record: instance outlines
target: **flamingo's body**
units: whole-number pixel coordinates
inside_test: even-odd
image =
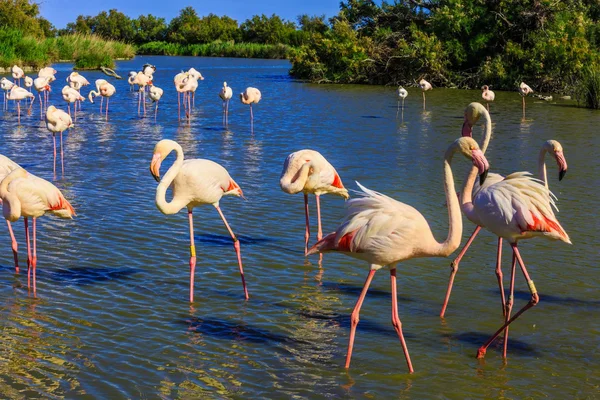
[[[71,115],[70,108],[70,104],[79,101],[84,101],[85,99],[80,93],[79,91],[69,85],[65,85],[62,90],[62,95],[63,99],[67,102],[69,115]],[[75,120],[77,117],[77,106],[75,103],[74,110],[74,114]]]
[[[432,90],[432,86],[429,82],[424,79],[421,79],[419,82],[419,86],[422,90],[423,100],[423,108],[425,108],[425,91],[427,91]]]
[[[151,86],[149,92],[149,97],[150,97],[152,101],[156,103],[155,110],[155,119],[157,115],[158,106],[158,103],[161,98],[163,94],[163,89],[160,88],[156,86]]]
[[[138,72],[134,79],[133,78],[133,83],[138,85],[139,90],[138,91],[138,115],[140,112],[140,104],[143,104],[143,113],[145,117],[146,112],[145,89],[147,85],[152,85],[152,77],[142,72]],[[144,68],[144,70],[153,70],[149,66]]]
[[[56,133],[60,133],[60,145],[62,173],[64,174],[63,142],[62,133],[73,126],[73,122],[71,116],[62,110],[58,109],[54,106],[49,106],[46,115],[46,123],[47,129],[53,134],[54,152],[54,175],[56,178]]]
[[[31,91],[31,87],[33,86],[33,78],[29,77],[30,76],[25,76],[24,79],[24,83],[25,87],[29,88],[29,91]]]
[[[198,85],[197,86],[198,81],[204,80],[204,78],[201,73],[194,68],[193,67],[188,70],[188,74],[193,77],[196,81],[196,87],[192,92],[192,102],[195,107],[195,92]]]
[[[137,72],[135,71],[130,71],[129,73],[128,82],[130,86],[130,90],[133,91],[134,85],[135,85],[134,80],[137,74]]]
[[[301,192],[304,194],[305,215],[306,220],[305,243],[305,254],[308,250],[308,245],[310,234],[309,223],[308,200],[308,193],[316,195],[318,227],[317,241],[322,239],[322,232],[320,206],[320,195],[329,193],[339,195],[345,199],[349,198],[348,191],[344,186],[339,175],[333,166],[318,152],[314,150],[305,149],[289,154],[285,161],[280,179],[280,186],[283,191],[290,194],[295,194]]]
[[[9,158],[3,155],[0,155],[0,182],[9,174],[16,169],[21,168],[17,163],[13,161]],[[11,244],[15,265],[15,272],[19,274],[18,257],[18,246],[10,221],[7,220],[7,224],[9,232],[11,239]]]
[[[495,93],[489,89],[490,88],[486,85],[485,84],[482,88],[482,99],[486,102],[486,106],[489,111],[489,103],[494,101],[495,99]]]
[[[39,76],[33,80],[33,86],[37,92],[40,104],[40,119],[43,118],[43,110],[46,108],[48,99],[48,94],[51,90],[50,84],[52,80],[47,76]],[[44,97],[42,99],[42,93]]]
[[[227,123],[228,117],[228,111],[230,99],[232,98],[232,89],[228,86],[226,82],[224,82],[222,87],[218,94],[221,99],[223,103],[223,109],[224,119],[225,123]]]
[[[251,87],[247,87],[245,91],[240,94],[240,99],[243,104],[250,105],[251,122],[253,119],[253,113],[252,104],[258,104],[262,97],[261,93],[258,88]]]
[[[102,96],[102,101],[105,97],[107,99],[106,104],[105,114],[108,121],[108,114],[109,98],[116,93],[116,88],[111,84],[107,81],[103,79],[99,79],[95,81],[97,91],[89,91],[88,98],[91,103],[94,103],[93,99],[97,96]],[[102,114],[102,102],[99,109]]]
[[[32,267],[28,269],[28,287],[30,282],[31,272],[33,270],[33,291],[36,292],[36,268],[37,264],[36,243],[36,219],[47,213],[50,213],[59,217],[71,219],[76,214],[73,208],[60,191],[51,183],[43,179],[28,173],[22,168],[17,168],[4,178],[0,185],[0,195],[3,205],[3,214],[5,219],[11,222],[17,221],[20,217],[24,217],[28,255],[28,264]],[[33,253],[30,245],[28,223],[28,218],[32,218],[33,224]]]
[[[392,322],[401,342],[409,371],[413,372],[412,364],[403,335],[397,309],[396,276],[396,266],[400,262],[419,257],[446,257],[459,247],[462,234],[462,222],[458,200],[455,193],[453,176],[450,164],[454,154],[459,152],[472,161],[479,171],[481,179],[485,179],[488,167],[488,163],[476,142],[472,138],[464,137],[455,141],[446,151],[444,165],[444,188],[447,202],[450,225],[447,239],[441,243],[437,242],[425,218],[414,208],[384,195],[360,186],[364,193],[363,197],[351,199],[347,202],[345,218],[336,231],[328,235],[318,242],[309,250],[308,254],[319,252],[336,251],[366,261],[370,264],[370,271],[361,294],[357,302],[351,317],[351,330],[346,363],[346,369],[350,364],[353,345],[360,309],[371,281],[375,272],[385,266],[390,269],[392,293]]]
[[[19,83],[18,81],[25,76],[23,69],[22,69],[16,65],[14,65],[11,69],[11,74],[14,80],[15,80],[15,84],[19,85]]]
[[[55,76],[57,72],[54,68],[50,67],[45,67],[41,69],[40,69],[38,73],[38,77],[46,77],[50,79],[50,82],[54,81],[56,79]]]
[[[184,73],[184,77],[180,81],[178,91],[184,93],[183,99],[184,103],[184,107],[186,111],[186,117],[189,118],[191,117],[192,100],[192,96],[195,96],[195,92],[198,86],[198,81],[196,77],[188,72],[189,73]]]
[[[0,87],[3,91],[4,89],[3,97],[3,101],[4,101],[3,105],[4,109],[7,109],[7,99],[6,97],[8,93],[15,85],[16,84],[12,82],[8,79],[4,77],[3,76],[0,80]]]
[[[30,92],[24,88],[14,85],[10,91],[7,95],[7,99],[17,101],[18,117],[18,122],[20,125],[20,112],[21,110],[20,105],[20,101],[30,98],[35,99],[35,96]],[[33,100],[27,112],[30,113],[31,109],[33,105]]]
[[[142,73],[148,77],[149,77],[151,81],[156,70],[156,68],[154,65],[148,64],[144,64],[142,68]]]
[[[196,263],[196,255],[194,241],[192,211],[194,207],[205,204],[211,204],[216,208],[233,240],[244,290],[245,298],[249,299],[243,271],[240,246],[239,241],[231,229],[219,206],[219,202],[224,195],[243,196],[242,191],[238,184],[233,180],[225,168],[213,161],[202,159],[196,159],[184,160],[183,150],[179,144],[171,140],[165,140],[158,142],[155,148],[150,170],[155,179],[159,182],[156,193],[156,204],[159,210],[165,214],[175,214],[187,206],[190,229],[190,302],[193,302],[194,274]],[[178,154],[176,160],[161,180],[160,175],[160,164],[173,150]],[[173,196],[170,202],[165,201],[166,191],[171,185]]]
[[[69,84],[70,87],[78,91],[83,87],[89,85],[90,83],[86,78],[77,72],[72,72],[66,79],[66,80]]]

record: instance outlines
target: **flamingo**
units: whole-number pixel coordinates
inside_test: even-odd
[[[77,72],[72,72],[66,79],[66,80],[71,88],[75,89],[78,93],[79,94],[82,87],[89,85],[90,83],[85,77]],[[74,103],[77,108],[77,102],[79,102],[79,108],[81,109],[81,104],[80,102],[83,100],[78,100]]]
[[[198,81],[204,80],[204,78],[201,73],[194,68],[193,67],[188,70],[188,74],[192,76],[196,81],[197,84]],[[192,93],[192,103],[195,107],[195,92],[197,88],[197,85],[196,86],[193,90]]]
[[[43,117],[43,111],[46,107],[48,99],[48,94],[51,90],[50,83],[52,78],[48,77],[39,77],[33,80],[33,85],[38,93],[38,97],[40,102],[40,119],[44,118]],[[42,100],[42,92],[44,96]]]
[[[521,82],[518,89],[521,96],[522,96],[522,100],[523,118],[525,117],[525,97],[530,94],[534,92],[533,91],[528,85],[523,82]]]
[[[185,97],[185,93],[183,89],[183,80],[187,77],[187,73],[183,72],[179,72],[174,78],[174,82],[178,97],[178,120],[180,120],[180,107],[181,103],[180,98],[180,93],[183,94],[184,109],[186,109]],[[187,116],[187,111],[186,114]]]
[[[154,65],[147,63],[143,65],[142,69],[142,73],[144,74],[150,78],[152,78],[156,70],[156,68]]]
[[[155,119],[156,119],[158,107],[158,103],[161,98],[163,94],[163,89],[160,88],[156,86],[151,86],[149,92],[149,97],[150,97],[152,101],[156,103],[155,112]]]
[[[28,288],[30,285],[31,273],[33,269],[33,291],[36,292],[36,269],[37,263],[36,240],[36,219],[48,212],[61,218],[72,219],[76,212],[57,187],[45,180],[27,172],[22,168],[17,168],[5,177],[0,184],[0,195],[3,205],[3,214],[5,219],[10,222],[15,222],[22,216],[24,220],[27,244],[28,262],[28,282]],[[32,255],[29,234],[28,217],[32,217],[33,233],[33,253]]]
[[[20,168],[20,166],[9,158],[3,155],[0,155],[0,182],[9,174],[14,170]],[[15,272],[19,274],[18,257],[18,244],[15,237],[10,221],[7,220],[7,224],[12,243],[11,245],[13,253],[15,265]],[[0,203],[1,205],[1,198]]]
[[[402,108],[404,108],[404,103],[405,99],[408,95],[408,93],[406,89],[401,86],[400,85],[397,91],[398,93],[399,100],[402,99]],[[399,106],[399,101],[398,104]]]
[[[135,85],[133,81],[135,78],[137,74],[137,72],[135,71],[130,71],[129,73],[128,82],[130,86],[130,91],[133,91]]]
[[[69,117],[71,115],[70,108],[70,103],[75,103],[74,109],[74,113],[75,121],[77,118],[77,108],[76,101],[84,101],[85,99],[80,93],[79,91],[74,88],[69,86],[70,85],[65,85],[62,90],[62,95],[63,99],[67,102],[68,106]]]
[[[225,124],[227,124],[228,120],[228,110],[229,102],[232,97],[232,89],[228,86],[226,82],[223,82],[223,86],[218,95],[222,100],[223,104],[223,111]]]
[[[419,82],[419,86],[422,90],[423,100],[423,107],[425,110],[425,91],[432,90],[432,86],[429,82],[424,79],[421,79]]]
[[[243,104],[250,105],[251,124],[253,121],[253,115],[252,104],[257,104],[261,99],[261,92],[256,88],[251,87],[247,87],[245,91],[240,94],[240,99]]]
[[[310,234],[309,223],[308,198],[309,193],[315,194],[316,198],[317,210],[318,228],[317,241],[322,239],[321,215],[320,208],[320,195],[330,193],[349,199],[348,191],[344,186],[339,175],[333,166],[318,152],[314,150],[305,149],[289,154],[284,163],[280,179],[280,187],[285,193],[294,194],[301,192],[304,194],[304,204],[306,225],[305,236],[305,254],[307,253]]]
[[[14,82],[17,86],[21,82],[17,82],[22,78],[25,76],[23,69],[22,69],[16,65],[14,65],[11,69],[13,80],[14,78]]]
[[[487,102],[486,103],[487,110],[489,111],[489,102],[493,102],[495,98],[495,93],[492,91],[488,89],[490,88],[486,85],[485,84],[482,88],[482,99]]]
[[[196,78],[192,74],[187,73],[185,77],[181,81],[180,89],[184,94],[184,108],[186,108],[186,116],[188,119],[191,118],[191,111],[192,107],[191,100],[192,95],[194,94],[198,86],[198,82]],[[187,105],[185,104],[187,99]]]
[[[28,98],[35,99],[35,96],[30,92],[24,88],[14,85],[10,91],[7,95],[7,99],[17,101],[18,117],[18,123],[20,126],[20,114],[21,110],[20,105],[20,101],[24,100]],[[31,108],[33,105],[33,99],[28,110],[28,114],[32,113],[31,112]]]
[[[98,96],[102,96],[102,101],[106,96],[107,102],[105,112],[106,116],[106,120],[108,120],[108,112],[109,98],[114,95],[116,91],[115,87],[104,79],[100,79],[95,81],[96,85],[97,91],[90,91],[88,98],[92,104],[94,102],[93,98]],[[102,102],[100,107],[100,112],[102,112]]]
[[[27,89],[31,92],[31,88],[33,85],[33,79],[31,77],[27,76],[25,76],[24,79],[24,84]]]
[[[212,161],[204,159],[196,159],[184,160],[184,154],[181,146],[175,141],[164,139],[156,144],[150,168],[151,173],[159,184],[156,191],[155,201],[158,208],[164,215],[175,214],[187,206],[188,212],[190,239],[190,302],[193,302],[194,290],[194,274],[196,263],[196,254],[194,242],[193,217],[192,212],[194,207],[204,204],[211,204],[216,208],[232,238],[237,256],[240,274],[246,301],[249,298],[243,271],[240,246],[239,240],[233,232],[219,206],[220,199],[225,195],[243,196],[241,188],[230,176],[226,169]],[[177,155],[176,161],[168,170],[161,181],[160,176],[160,169],[161,163],[172,151],[176,151]],[[170,202],[165,201],[166,191],[172,184],[173,196]]]
[[[453,142],[446,150],[444,164],[444,186],[449,218],[449,232],[446,240],[441,243],[437,242],[425,218],[413,207],[359,185],[363,192],[363,197],[352,199],[347,202],[344,220],[335,232],[329,234],[319,241],[308,251],[308,255],[320,252],[336,251],[366,261],[370,264],[370,270],[362,291],[351,315],[351,329],[345,367],[349,369],[356,329],[359,320],[359,313],[369,286],[376,271],[386,266],[390,269],[392,300],[392,323],[399,337],[410,373],[414,372],[407,347],[403,336],[401,324],[398,314],[396,282],[396,267],[399,262],[420,257],[447,257],[459,247],[462,234],[462,221],[458,199],[456,195],[451,165],[454,153],[459,152],[472,161],[479,171],[481,181],[485,180],[489,165],[478,145],[472,138],[462,137]]]
[[[139,71],[133,80],[133,83],[138,85],[139,90],[138,91],[138,116],[140,112],[140,104],[143,104],[143,108],[144,116],[146,115],[146,111],[145,90],[146,86],[152,85],[151,77]]]
[[[60,132],[60,140],[61,160],[62,172],[64,176],[63,140],[62,134],[65,130],[74,126],[70,115],[54,106],[49,106],[46,115],[46,128],[52,132],[54,144],[54,176],[56,179],[56,133]]]
[[[56,79],[55,76],[57,72],[54,68],[50,67],[45,67],[41,69],[40,69],[38,73],[38,77],[46,77],[50,78],[50,82],[54,81]]]
[[[0,79],[0,88],[5,91],[3,95],[3,101],[4,99],[3,107],[6,111],[8,109],[7,96],[8,92],[12,89],[15,84],[6,78],[4,77]]]
[[[517,172],[508,176],[501,181],[481,188],[475,195],[473,199],[468,191],[464,192],[461,201],[468,206],[486,228],[499,237],[509,241],[513,251],[510,291],[509,298],[505,306],[505,322],[478,350],[477,358],[484,358],[489,345],[504,331],[504,342],[503,357],[506,358],[508,339],[508,326],[530,308],[539,303],[539,297],[535,285],[528,272],[518,249],[518,241],[522,239],[528,239],[538,236],[551,240],[558,240],[571,244],[569,237],[556,218],[552,209],[555,206],[553,196],[547,187],[538,180],[531,178],[527,172]],[[513,303],[516,266],[517,261],[526,280],[531,294],[530,301],[511,317]]]

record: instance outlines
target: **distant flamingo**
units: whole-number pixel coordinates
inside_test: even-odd
[[[422,90],[423,100],[423,107],[425,110],[425,91],[432,90],[432,86],[429,82],[424,79],[421,79],[419,82],[419,86]]]
[[[152,79],[153,75],[154,74],[156,70],[156,66],[155,66],[151,64],[147,63],[143,65],[142,70],[141,72],[147,76],[148,77]]]
[[[14,78],[14,83],[19,86],[20,86],[20,79],[24,77],[25,75],[23,69],[22,69],[16,65],[14,65],[11,69],[13,80]]]
[[[75,89],[79,94],[82,87],[90,85],[90,83],[85,77],[77,72],[72,72],[66,80],[71,88]],[[76,100],[75,103],[75,113],[78,105],[81,110],[81,100]]]
[[[486,85],[485,84],[482,88],[482,99],[486,101],[486,107],[489,112],[489,102],[493,102],[495,99],[495,93],[492,91],[488,89],[490,88]]]
[[[195,107],[195,92],[198,86],[198,84],[197,86],[198,81],[204,80],[204,78],[201,73],[194,68],[193,67],[188,70],[188,74],[190,74],[196,81],[196,87],[193,89],[192,94],[192,103]]]
[[[8,108],[7,98],[6,97],[8,93],[15,85],[15,84],[8,79],[4,77],[0,79],[0,87],[3,91],[4,89],[3,98],[4,102],[3,103],[3,109],[7,110]]]
[[[108,112],[109,100],[111,96],[115,94],[116,90],[114,86],[103,79],[98,79],[96,82],[97,91],[90,91],[88,98],[92,104],[94,103],[93,98],[99,96],[99,95],[107,99],[106,104],[105,114],[106,116],[106,120],[108,120]],[[102,114],[102,103],[101,105],[100,111]]]
[[[9,174],[14,170],[20,168],[20,166],[9,158],[3,155],[0,155],[0,182]],[[12,247],[15,265],[15,273],[19,273],[18,258],[18,244],[15,237],[10,221],[7,220],[7,224],[12,243],[11,247]],[[1,205],[1,198],[0,203]]]
[[[181,107],[180,94],[182,94],[184,106],[184,109],[188,110],[187,109],[185,97],[185,93],[183,89],[184,85],[183,86],[183,81],[188,75],[187,73],[183,72],[176,74],[174,78],[174,84],[177,92],[178,100],[178,120],[180,120],[180,114],[181,116],[180,109]],[[187,115],[187,110],[186,112],[186,117]]]
[[[24,88],[14,85],[10,91],[7,95],[7,99],[17,101],[18,117],[18,124],[20,124],[20,114],[21,110],[20,105],[20,101],[30,98],[35,99],[35,96],[30,92]],[[33,99],[28,109],[28,114],[32,113],[31,112],[31,107],[33,106]]]
[[[401,86],[397,89],[399,100],[402,99],[402,108],[404,108],[404,103],[405,99],[408,95],[408,93],[406,89]]]
[[[310,236],[309,221],[308,194],[311,193],[316,195],[318,228],[317,240],[321,240],[322,236],[321,216],[320,207],[320,195],[330,193],[349,199],[348,191],[344,186],[339,175],[333,166],[318,152],[314,150],[305,149],[289,154],[285,161],[280,179],[280,187],[285,193],[294,194],[301,192],[304,194],[304,204],[306,224],[305,237],[305,254],[308,250],[308,244]]]
[[[54,81],[56,79],[55,76],[57,72],[54,68],[50,67],[45,67],[41,69],[40,69],[38,73],[38,77],[46,77],[50,78],[50,82]]]
[[[195,92],[198,86],[198,82],[196,78],[192,74],[187,73],[181,82],[180,89],[184,94],[183,99],[184,97],[184,108],[186,108],[186,116],[188,119],[191,118],[191,113],[192,105],[191,100],[192,96]],[[185,104],[187,100],[187,105]]]
[[[223,104],[223,118],[226,125],[228,121],[228,112],[229,102],[232,97],[232,89],[228,86],[226,82],[224,82],[222,87],[218,95],[222,100]]]
[[[139,71],[133,80],[133,83],[138,85],[139,90],[138,91],[138,116],[140,113],[140,104],[143,104],[143,115],[146,116],[146,110],[145,89],[147,85],[152,85],[151,77]]]
[[[525,97],[530,94],[534,92],[533,91],[528,85],[523,82],[521,82],[518,89],[521,96],[522,96],[522,100],[523,118],[525,117],[525,107],[526,103],[525,101]]]
[[[414,258],[423,257],[447,257],[459,247],[462,234],[462,219],[450,164],[454,154],[459,152],[472,161],[479,171],[481,180],[485,180],[488,168],[488,163],[476,142],[472,138],[464,137],[458,139],[449,146],[445,154],[444,169],[444,186],[450,223],[447,239],[440,243],[435,239],[427,221],[417,209],[359,185],[364,193],[363,197],[351,199],[346,204],[346,212],[344,220],[335,232],[331,233],[318,242],[309,250],[308,255],[320,252],[337,251],[368,262],[370,266],[370,271],[359,298],[351,315],[351,330],[345,367],[349,368],[360,310],[369,286],[376,271],[386,266],[390,269],[392,300],[392,323],[399,337],[410,373],[414,371],[403,335],[401,324],[398,314],[396,280],[396,268],[398,263]]]
[[[156,86],[151,86],[149,92],[149,97],[150,97],[152,101],[156,103],[155,110],[155,120],[157,116],[158,104],[163,94],[163,89],[160,88]]]
[[[133,91],[135,83],[134,82],[135,76],[136,78],[137,72],[135,71],[130,71],[129,73],[128,82],[130,86],[130,91]]]
[[[68,106],[69,117],[71,115],[70,106],[71,103],[75,103],[79,101],[83,101],[86,99],[80,95],[79,91],[74,88],[70,87],[69,85],[65,85],[62,90],[62,95],[63,99],[67,102]],[[74,115],[75,121],[77,118],[77,105],[75,104],[74,109]]]
[[[250,105],[251,124],[253,121],[253,114],[252,105],[257,104],[261,99],[261,92],[256,88],[251,87],[247,87],[245,91],[240,94],[240,99],[243,104]]]
[[[24,84],[27,89],[31,92],[31,88],[33,85],[33,78],[29,77],[30,76],[25,76],[24,79]]]
[[[60,133],[60,145],[61,159],[62,173],[64,174],[63,140],[62,133],[73,126],[73,123],[70,115],[59,109],[54,106],[49,106],[46,115],[46,128],[52,132],[54,144],[54,176],[56,179],[56,133]]]
[[[65,198],[58,188],[49,182],[29,173],[22,168],[17,168],[7,175],[0,184],[0,196],[2,200],[4,217],[7,221],[15,222],[22,216],[24,220],[27,244],[28,262],[28,281],[30,287],[31,271],[33,271],[33,292],[36,293],[36,269],[37,263],[36,240],[36,219],[48,212],[62,218],[70,219],[76,215],[72,206]],[[32,255],[29,235],[28,220],[30,216],[33,221],[33,253]]]
[[[156,144],[150,168],[151,173],[159,184],[157,188],[155,201],[159,210],[166,215],[178,213],[182,208],[187,207],[190,230],[190,302],[193,302],[194,288],[194,275],[196,263],[196,253],[195,249],[192,211],[194,207],[204,204],[211,204],[216,208],[233,240],[242,281],[245,298],[249,298],[243,271],[240,246],[239,240],[233,232],[219,206],[220,199],[226,195],[243,196],[241,188],[230,176],[226,169],[213,161],[202,159],[196,159],[184,160],[183,150],[179,144],[172,140],[164,139]],[[177,153],[177,157],[174,163],[169,169],[161,181],[160,176],[160,169],[161,163],[174,149]],[[171,184],[173,193],[172,201],[166,202],[166,191]]]

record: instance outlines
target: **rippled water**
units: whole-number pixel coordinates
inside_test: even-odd
[[[157,65],[155,84],[166,89],[157,120],[137,117],[137,100],[125,80],[113,81],[118,91],[111,101],[108,123],[98,115],[98,106],[85,102],[77,126],[65,136],[65,175],[55,182],[79,213],[71,222],[44,216],[38,223],[38,297],[28,295],[25,274],[14,276],[8,233],[2,233],[0,243],[0,396],[4,398],[341,398],[588,398],[599,396],[598,356],[600,345],[597,219],[600,185],[598,157],[600,114],[565,102],[546,103],[528,99],[527,117],[522,122],[520,97],[516,93],[498,92],[492,110],[494,137],[487,155],[493,170],[503,173],[524,169],[534,171],[541,142],[551,138],[562,142],[570,168],[563,182],[558,182],[555,164],[549,160],[550,186],[559,198],[560,220],[573,241],[573,246],[539,239],[523,242],[520,250],[541,295],[541,303],[512,325],[507,365],[503,363],[499,344],[492,345],[484,363],[475,358],[476,350],[502,322],[494,270],[496,238],[483,232],[462,262],[445,321],[438,317],[448,277],[450,259],[418,259],[399,265],[399,312],[416,373],[408,376],[403,354],[390,320],[390,293],[388,273],[377,273],[362,310],[350,371],[343,368],[349,330],[349,315],[368,272],[367,264],[337,254],[325,255],[321,269],[317,257],[303,257],[304,221],[302,195],[290,196],[279,190],[278,179],[286,154],[307,147],[320,151],[337,169],[347,187],[356,188],[354,180],[414,206],[424,214],[440,241],[446,236],[448,221],[442,184],[442,154],[450,142],[459,136],[465,105],[480,98],[480,92],[435,89],[427,95],[427,111],[423,111],[420,94],[411,88],[404,113],[398,114],[394,88],[341,85],[313,85],[292,81],[287,74],[289,63],[278,61],[168,57],[140,57],[117,65],[122,75],[148,61]],[[220,205],[240,240],[251,300],[244,301],[232,243],[216,211],[208,205],[195,211],[196,244],[198,252],[195,304],[188,304],[188,227],[185,213],[163,216],[154,205],[155,183],[148,170],[154,144],[164,137],[180,142],[188,158],[204,157],[221,163],[242,187],[248,201],[227,196]],[[11,111],[0,114],[1,152],[41,177],[52,180],[52,141],[36,109],[18,128],[12,104]],[[203,72],[191,124],[177,124],[173,75],[192,66]],[[264,98],[255,108],[254,132],[250,130],[249,108],[232,99],[229,128],[223,128],[218,90],[224,80],[238,93],[247,86],[257,86]],[[324,232],[332,230],[343,214],[343,199],[331,196],[322,197]],[[51,102],[64,107],[59,92],[72,65],[61,63]],[[527,286],[518,274],[515,311],[529,300]],[[26,263],[22,222],[15,224],[22,264]],[[459,185],[467,166],[462,160],[454,163]],[[98,72],[86,72],[89,81],[105,76]],[[474,228],[466,219],[464,240]],[[505,277],[511,255],[505,247]],[[172,155],[164,162],[163,173],[174,159]]]

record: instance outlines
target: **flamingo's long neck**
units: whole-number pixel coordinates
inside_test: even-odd
[[[286,171],[286,173],[280,180],[280,184],[283,190],[288,193],[294,194],[299,192],[303,190],[306,184],[312,164],[311,161],[303,164],[299,171],[297,179],[293,181],[292,180],[294,176],[294,171]]]
[[[462,235],[462,219],[458,199],[455,191],[455,187],[451,165],[451,161],[456,148],[452,146],[446,153],[444,163],[444,187],[448,211],[449,221],[449,230],[447,238],[444,242],[438,244],[436,254],[445,257],[451,254],[459,247]]]
[[[174,150],[176,151],[177,157],[175,161],[163,177],[158,186],[156,192],[155,201],[158,208],[163,214],[175,214],[188,204],[188,200],[174,196],[170,202],[166,202],[166,191],[180,171],[182,167],[184,159],[184,155],[181,146],[177,145],[176,147],[170,149],[170,150],[167,154]]]
[[[492,125],[491,118],[489,113],[486,109],[482,107],[482,111],[484,120],[485,127],[483,140],[480,146],[481,151],[485,154],[491,138],[492,129]]]
[[[545,156],[547,151],[543,146],[539,153],[538,164],[538,171],[539,179],[543,181],[546,188],[547,189],[549,188],[547,178],[547,172],[545,162]]]
[[[27,175],[26,171],[22,168],[17,168],[4,178],[0,184],[0,197],[2,200],[3,214],[6,219],[11,222],[17,221],[21,215],[21,203],[17,195],[8,191],[8,186],[13,180]]]

